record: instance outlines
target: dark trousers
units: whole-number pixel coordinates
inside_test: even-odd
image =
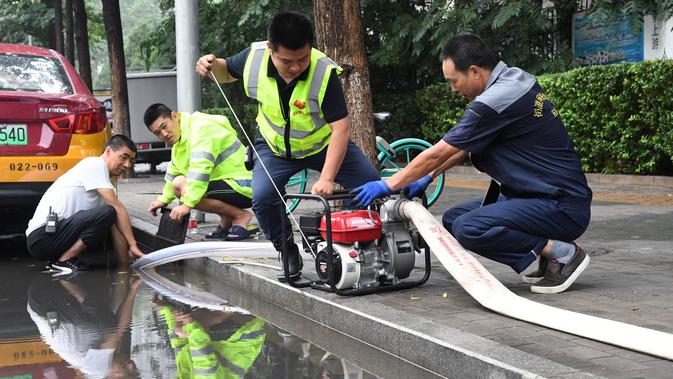
[[[282,232],[281,227],[281,217],[285,217],[283,203],[255,154],[252,183],[253,193],[253,209],[260,225],[267,239],[271,241],[280,241]],[[310,169],[321,172],[325,161],[327,147],[319,153],[302,159],[285,159],[274,155],[266,142],[259,142],[255,144],[255,148],[272,177],[274,182],[283,195],[285,194],[285,186],[290,178],[302,169]],[[349,142],[342,164],[334,181],[349,189],[357,187],[370,181],[379,180],[379,174],[371,163],[354,143]]]
[[[91,209],[79,211],[70,217],[59,221],[56,233],[49,234],[44,231],[44,227],[40,227],[29,234],[27,242],[29,252],[34,258],[45,261],[55,261],[80,238],[87,247],[93,247],[98,246],[103,239],[107,236],[116,219],[116,210],[111,205],[102,205]]]
[[[537,259],[549,239],[571,242],[581,236],[588,226],[590,218],[590,204],[570,205],[549,199],[540,199],[506,198],[501,195],[497,202],[481,207],[481,199],[470,201],[445,211],[442,219],[444,226],[457,240],[465,248],[488,258],[509,265],[519,274]]]

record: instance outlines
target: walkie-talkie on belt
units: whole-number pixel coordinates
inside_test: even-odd
[[[49,234],[53,234],[57,231],[58,217],[56,213],[52,212],[52,208],[50,206],[45,226],[45,233]]]

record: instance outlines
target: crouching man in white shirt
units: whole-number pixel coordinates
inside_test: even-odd
[[[47,190],[40,201],[26,231],[29,252],[34,258],[49,262],[51,268],[66,273],[87,270],[86,266],[77,257],[88,248],[97,246],[111,233],[113,246],[120,263],[127,263],[131,260],[144,255],[137,245],[132,230],[128,213],[117,197],[111,179],[120,175],[130,169],[137,151],[135,143],[124,135],[113,135],[109,141],[100,157],[85,158],[56,180]]]

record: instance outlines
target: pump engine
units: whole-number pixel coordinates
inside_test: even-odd
[[[331,239],[333,251],[332,257],[334,282],[336,288],[358,290],[397,284],[400,280],[408,277],[414,266],[416,253],[419,249],[419,235],[415,230],[410,231],[407,223],[402,220],[384,216],[383,221],[378,212],[371,210],[346,210],[331,213]],[[317,274],[324,283],[329,283],[328,263],[329,259],[327,219],[323,213],[315,212],[299,216],[299,225],[308,240],[304,240],[304,250],[314,252],[316,256],[315,262]]]

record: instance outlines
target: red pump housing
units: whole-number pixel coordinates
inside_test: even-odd
[[[378,212],[365,210],[350,210],[346,211],[335,212],[331,214],[332,241],[339,243],[349,243],[369,241],[381,238],[382,223]],[[326,225],[326,216],[322,216],[319,229],[323,239],[327,240]]]

